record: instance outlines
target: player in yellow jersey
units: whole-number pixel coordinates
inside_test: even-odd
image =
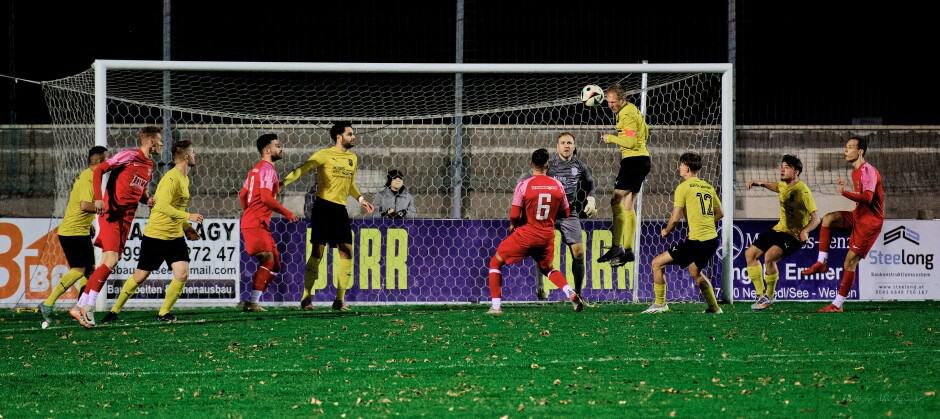
[[[809,233],[818,226],[821,220],[817,215],[817,209],[812,193],[807,185],[799,179],[803,168],[801,160],[793,155],[783,155],[780,166],[780,180],[776,182],[751,180],[747,184],[748,189],[756,185],[778,193],[780,206],[779,221],[772,229],[761,234],[746,250],[747,274],[755,288],[757,297],[751,308],[755,311],[764,310],[775,302],[775,293],[779,272],[776,265],[779,260],[796,252],[807,241]],[[764,267],[762,275],[759,257],[764,256]]]
[[[598,262],[608,262],[613,266],[621,266],[636,259],[632,249],[634,233],[637,227],[636,208],[636,195],[640,192],[643,182],[651,169],[651,159],[646,144],[649,132],[647,123],[637,107],[628,101],[626,92],[621,86],[615,84],[607,89],[606,98],[609,108],[617,115],[616,134],[602,135],[603,142],[615,144],[619,147],[622,157],[614,191],[611,200],[611,205],[613,216],[613,230],[612,245],[606,253],[597,259]]]
[[[311,241],[313,247],[311,255],[307,260],[304,281],[304,291],[300,304],[303,310],[312,310],[312,287],[318,278],[319,266],[324,254],[325,245],[331,245],[338,249],[341,258],[333,263],[337,278],[337,294],[332,306],[334,310],[345,311],[349,309],[345,301],[345,294],[352,284],[352,240],[351,223],[346,208],[347,195],[357,199],[364,211],[372,214],[374,206],[363,197],[355,183],[355,176],[358,165],[358,157],[349,150],[355,146],[356,137],[350,122],[338,122],[330,130],[330,135],[335,143],[333,147],[320,150],[310,156],[308,160],[285,177],[284,184],[286,186],[296,181],[307,172],[317,169],[317,196],[312,209],[311,226],[312,230]]]
[[[158,269],[166,262],[172,271],[173,279],[167,287],[163,304],[158,313],[157,319],[161,321],[174,321],[175,317],[170,311],[182,292],[189,273],[189,249],[184,239],[196,240],[200,237],[189,222],[201,223],[205,218],[200,214],[186,212],[190,201],[189,182],[189,173],[196,163],[195,149],[190,141],[182,140],[173,144],[172,150],[175,166],[164,175],[158,184],[154,198],[154,205],[144,231],[137,267],[133,275],[126,280],[116,301],[110,312],[102,319],[102,323],[116,321],[123,306],[149,276],[151,272]]]
[[[666,286],[664,270],[666,265],[675,264],[687,268],[709,307],[704,312],[719,314],[723,312],[718,305],[710,280],[701,272],[708,266],[710,259],[714,256],[719,244],[716,225],[723,215],[719,198],[712,185],[696,176],[702,165],[701,155],[689,152],[680,156],[678,171],[683,180],[675,189],[673,210],[667,225],[660,231],[663,239],[671,233],[685,213],[688,223],[689,234],[687,239],[671,249],[656,256],[652,262],[655,301],[644,313],[661,313],[670,310],[665,300]]]
[[[43,318],[42,327],[46,329],[51,323],[51,318],[55,302],[63,294],[76,282],[80,282],[80,287],[84,287],[88,277],[94,270],[94,251],[92,241],[92,225],[96,212],[93,202],[94,200],[92,179],[94,167],[108,158],[108,149],[102,146],[95,146],[88,150],[88,167],[80,173],[74,182],[70,194],[62,223],[58,226],[57,235],[70,269],[67,273],[63,275],[46,300],[38,305],[39,311]]]

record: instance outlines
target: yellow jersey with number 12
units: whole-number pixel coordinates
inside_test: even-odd
[[[721,203],[713,186],[704,180],[696,177],[690,177],[682,182],[676,187],[674,195],[674,207],[685,209],[689,231],[689,239],[700,241],[710,240],[717,237],[715,214],[715,208],[720,207]]]

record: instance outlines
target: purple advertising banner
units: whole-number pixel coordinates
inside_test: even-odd
[[[504,220],[442,220],[436,219],[394,220],[376,219],[353,219],[353,287],[346,293],[349,302],[389,302],[452,303],[485,301],[489,300],[488,262],[501,240],[506,237],[508,222]],[[582,294],[591,301],[632,301],[635,293],[638,301],[647,302],[653,299],[651,259],[686,237],[683,227],[666,239],[658,238],[663,221],[642,222],[644,250],[638,262],[614,270],[607,264],[593,263],[611,242],[610,221],[583,220],[582,240],[585,252],[585,280]],[[777,298],[783,300],[830,300],[838,288],[842,263],[847,247],[847,238],[836,234],[830,252],[830,272],[809,277],[800,276],[798,272],[816,259],[816,242],[815,235],[801,250],[779,262],[780,277],[777,288]],[[272,281],[261,301],[298,302],[302,293],[306,259],[310,252],[309,231],[305,222],[290,224],[277,217],[272,221],[272,233],[282,257],[281,274]],[[734,229],[734,300],[754,300],[754,290],[746,276],[744,249],[773,225],[773,221],[745,220],[737,222]],[[546,280],[538,278],[534,262],[528,260],[503,268],[503,301],[535,301],[537,281],[542,280],[551,300],[561,300],[562,295]],[[668,267],[666,273],[668,285],[667,300],[701,300],[687,272],[677,267]],[[339,256],[332,248],[321,262],[319,278],[314,285],[314,301],[333,301],[336,291],[333,278],[333,260]],[[241,251],[241,298],[246,299],[252,287],[252,276],[258,267],[255,260]],[[572,282],[570,254],[556,233],[555,264]],[[721,295],[721,259],[719,250],[704,273],[711,279],[717,294]],[[857,284],[848,298],[858,299]]]
[[[826,301],[831,300],[835,297],[842,275],[844,259],[848,249],[848,237],[845,232],[833,231],[828,258],[829,272],[807,276],[800,275],[801,270],[811,265],[816,261],[818,253],[818,228],[801,249],[777,262],[779,277],[776,289],[777,300]],[[777,220],[741,220],[735,222],[733,246],[733,300],[754,300],[756,293],[751,282],[747,277],[745,251],[757,238],[759,234],[769,230],[776,224]],[[859,281],[855,281],[852,290],[847,298],[856,301],[859,297]],[[862,271],[859,266],[856,271]]]

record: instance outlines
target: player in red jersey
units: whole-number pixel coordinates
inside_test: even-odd
[[[546,149],[538,149],[532,153],[530,164],[533,176],[524,179],[517,184],[513,198],[510,216],[510,235],[501,242],[490,261],[489,282],[492,304],[488,314],[498,315],[502,313],[500,305],[501,299],[501,267],[505,264],[513,264],[530,255],[537,263],[542,274],[546,275],[553,284],[562,289],[574,306],[575,311],[582,311],[584,303],[567,282],[563,274],[552,266],[554,246],[554,222],[560,210],[568,218],[570,210],[563,185],[557,180],[546,175],[549,154]]]
[[[279,189],[279,179],[274,167],[274,162],[281,159],[282,148],[276,134],[263,134],[255,142],[262,159],[249,171],[239,195],[239,199],[243,212],[240,222],[240,230],[245,243],[246,252],[257,259],[259,266],[253,277],[254,286],[250,298],[243,306],[244,311],[265,311],[259,304],[261,294],[266,290],[269,283],[280,272],[280,256],[269,229],[272,212],[276,211],[291,222],[296,222],[300,219],[276,200]]]
[[[88,282],[75,307],[70,310],[70,315],[86,328],[95,327],[94,308],[98,294],[117,263],[126,241],[139,203],[146,203],[150,208],[154,204],[147,190],[152,175],[153,163],[150,155],[159,155],[163,144],[161,127],[153,126],[145,126],[137,132],[138,147],[123,150],[94,168],[93,178],[94,205],[98,215],[99,233],[95,243],[103,251],[100,264],[89,278]],[[102,177],[106,173],[110,173],[105,192],[101,191]]]
[[[845,146],[845,159],[853,165],[852,178],[854,191],[846,191],[844,179],[839,178],[839,191],[845,197],[856,202],[856,208],[852,211],[837,211],[826,214],[823,219],[819,239],[819,254],[817,262],[800,272],[805,275],[828,272],[827,258],[831,235],[830,229],[850,230],[849,249],[845,258],[843,272],[838,293],[832,303],[820,309],[820,313],[843,312],[842,306],[855,280],[855,272],[859,261],[865,257],[876,241],[884,223],[884,192],[881,174],[864,158],[867,154],[868,142],[866,138],[850,137]]]

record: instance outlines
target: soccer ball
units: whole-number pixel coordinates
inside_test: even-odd
[[[604,99],[604,95],[603,91],[599,86],[595,85],[587,85],[581,90],[581,94],[580,98],[583,104],[590,107],[595,106],[601,103]]]

